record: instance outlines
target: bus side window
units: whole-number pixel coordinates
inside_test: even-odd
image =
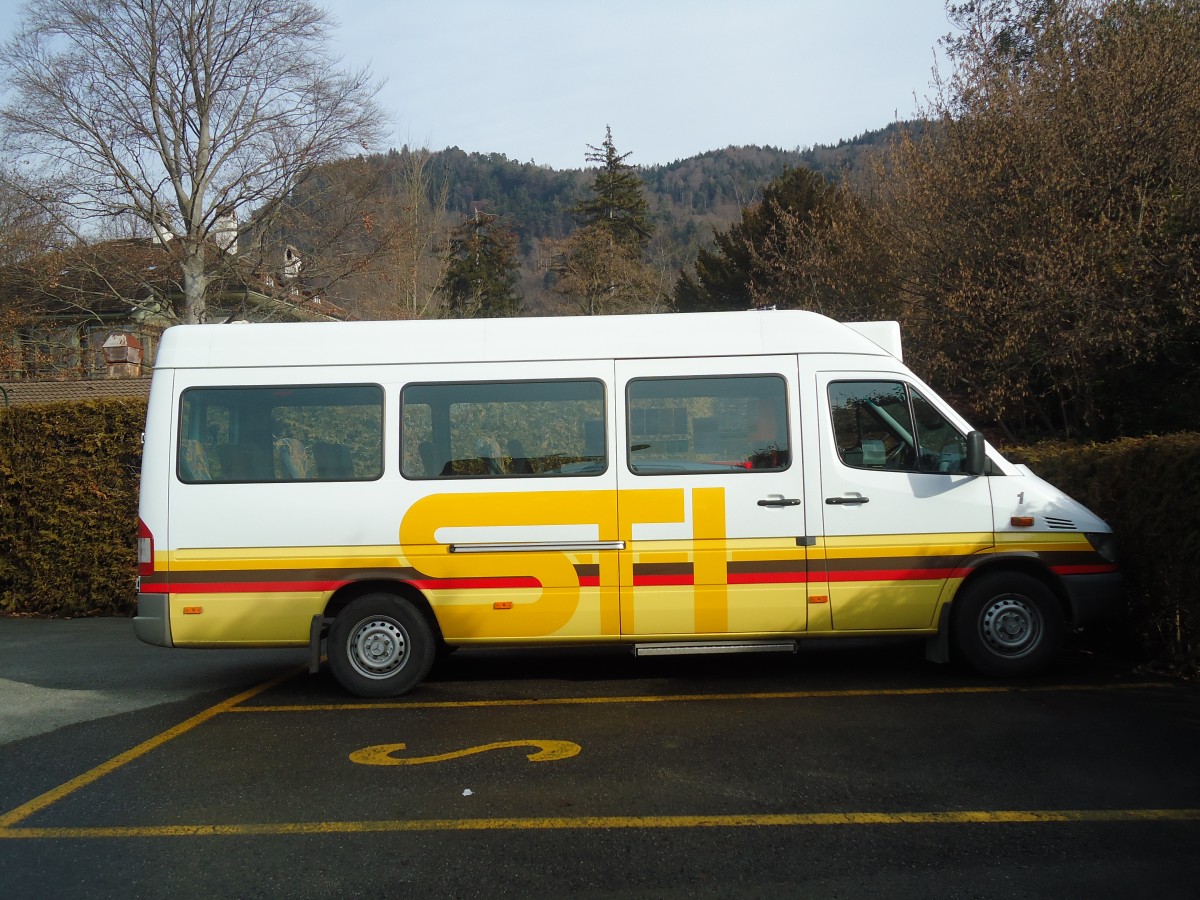
[[[604,420],[589,420],[582,423],[583,435],[583,451],[582,455],[590,460],[598,460],[603,459],[605,452],[604,444],[605,440]]]
[[[212,478],[204,445],[200,440],[192,438],[185,438],[180,441],[179,461],[180,471],[185,481],[210,481]]]
[[[320,441],[313,444],[313,452],[318,477],[323,479],[336,480],[348,480],[353,478],[353,464],[350,448],[344,444]]]
[[[412,480],[447,477],[480,479],[598,475],[607,469],[605,405],[605,386],[596,379],[538,381],[425,383],[410,383],[401,390],[401,475]]]
[[[297,386],[188,388],[182,394],[177,474],[184,483],[256,483],[373,480],[382,476],[383,389],[377,385],[305,385]]]
[[[639,378],[628,382],[628,457],[630,470],[639,475],[782,471],[791,465],[788,424],[786,380],[778,375],[749,375]]]
[[[883,381],[855,381],[851,382],[834,382],[829,385],[829,402],[839,456],[846,465],[857,468],[911,471],[916,457],[914,431],[905,385],[899,382]]]
[[[260,445],[248,443],[222,444],[217,447],[217,455],[220,462],[223,481],[249,482],[274,480],[274,469],[269,455]]]
[[[916,390],[910,391],[920,450],[920,469],[927,472],[965,473],[967,449],[965,437],[934,407]]]
[[[960,473],[964,471],[966,455],[966,440],[958,430],[918,392],[903,382],[852,381],[829,384],[829,401],[838,453],[843,463],[850,467],[894,471]]]

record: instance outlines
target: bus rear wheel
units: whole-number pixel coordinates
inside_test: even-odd
[[[1035,674],[1046,668],[1057,656],[1062,641],[1063,623],[1057,600],[1047,586],[1033,576],[1015,572],[998,572],[984,575],[968,585],[961,596],[955,600],[952,616],[952,639],[959,654],[975,671],[992,676],[1022,676]]]
[[[432,629],[426,617],[408,601],[388,593],[372,593],[354,600],[336,616],[327,637],[327,652],[331,670],[338,681],[349,692],[361,697],[389,697],[406,693],[422,681],[432,665],[436,644]]]

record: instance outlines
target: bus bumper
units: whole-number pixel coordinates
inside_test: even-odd
[[[164,593],[138,593],[137,598],[137,614],[133,620],[135,636],[145,643],[158,646],[173,647],[170,625],[169,606],[169,595]]]
[[[1125,610],[1125,599],[1122,580],[1119,572],[1091,574],[1078,574],[1063,576],[1062,581],[1068,600],[1071,624],[1081,627],[1105,621],[1116,620]]]

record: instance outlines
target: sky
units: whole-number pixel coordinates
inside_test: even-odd
[[[663,164],[732,145],[767,145],[789,150],[836,142],[911,116],[930,94],[939,38],[951,30],[941,0],[469,0],[318,0],[338,22],[334,49],[347,69],[366,66],[386,83],[378,99],[389,116],[389,145],[503,154],[514,160],[565,168],[585,167],[589,145],[600,146],[610,125],[615,146],[633,165]],[[19,19],[19,5],[0,0],[0,37],[10,37]]]
[[[950,31],[942,0],[490,0],[340,0],[324,4],[342,24],[339,33],[348,65],[370,64],[374,72],[389,79],[380,100],[393,117],[392,131],[398,144],[503,153],[512,159],[563,168],[584,166],[588,145],[600,145],[610,125],[616,147],[635,165],[662,164],[731,145],[769,145],[785,149],[832,143],[910,116],[929,94],[938,39]]]

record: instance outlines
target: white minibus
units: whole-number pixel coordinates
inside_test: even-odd
[[[1042,670],[1055,656],[1065,630],[1114,614],[1122,597],[1110,528],[1099,518],[1021,465],[1010,464],[903,363],[897,323],[841,324],[812,312],[773,311],[520,319],[177,326],[164,333],[152,381],[141,479],[136,634],[143,642],[170,647],[310,647],[316,665],[322,646],[338,682],[361,697],[399,695],[419,683],[440,651],[473,645],[624,644],[643,654],[794,650],[801,639],[895,635],[926,636],[929,658],[945,662],[953,653],[986,675],[1022,675]]]

